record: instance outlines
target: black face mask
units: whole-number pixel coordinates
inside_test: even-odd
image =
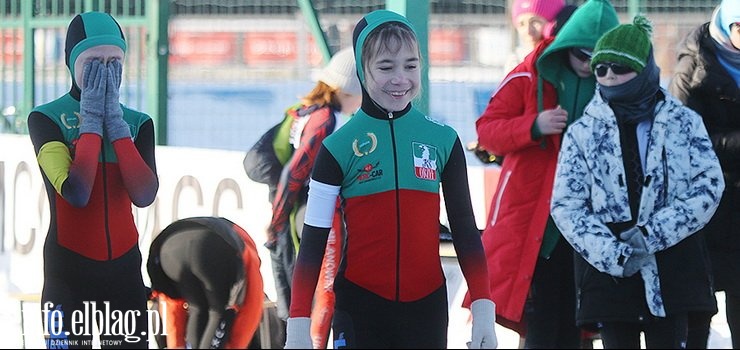
[[[645,68],[638,75],[629,81],[623,84],[615,86],[604,86],[599,84],[600,93],[602,97],[612,108],[619,123],[637,123],[653,118],[655,113],[655,107],[657,103],[657,93],[660,88],[660,70],[655,63],[652,51],[651,49]]]

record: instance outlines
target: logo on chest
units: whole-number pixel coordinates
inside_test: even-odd
[[[414,171],[417,178],[425,180],[437,180],[437,148],[430,145],[417,142],[413,142],[412,145],[413,149]]]
[[[383,176],[383,170],[379,168],[379,161],[374,164],[368,163],[361,168],[356,170],[357,175],[356,176],[356,180],[362,183],[374,180],[379,179]]]

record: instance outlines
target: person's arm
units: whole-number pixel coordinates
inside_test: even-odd
[[[697,68],[696,51],[699,47],[700,29],[696,28],[684,37],[678,46],[677,61],[673,70],[673,75],[669,84],[668,89],[671,95],[672,95],[683,103],[688,105],[691,95],[691,83]],[[688,106],[694,109],[701,106]]]
[[[723,173],[702,120],[696,113],[687,108],[677,108],[674,113],[683,113],[685,117],[680,119],[686,121],[680,128],[682,136],[680,140],[665,146],[672,148],[674,152],[681,152],[688,153],[688,164],[672,164],[673,157],[667,157],[667,153],[663,152],[663,162],[667,178],[664,179],[664,190],[667,202],[650,216],[644,226],[648,233],[646,237],[647,248],[650,253],[664,250],[675,245],[685,238],[699,230],[710,220],[719,204],[725,186]],[[680,185],[670,183],[671,180],[684,182],[687,189],[670,190]],[[689,141],[684,145],[688,149],[676,150],[679,146],[683,146],[683,140]],[[677,158],[682,160],[686,158]]]
[[[466,280],[471,300],[472,328],[471,341],[467,344],[470,349],[496,348],[498,344],[495,332],[495,303],[491,300],[490,287],[486,260],[479,230],[476,225],[471,201],[467,175],[467,167],[461,141],[456,138],[452,151],[442,173],[442,188],[454,246],[461,270]]]
[[[140,128],[134,145],[129,124],[123,118],[124,114],[120,99],[120,90],[122,75],[122,63],[118,58],[107,63],[106,69],[107,77],[105,95],[105,107],[104,124],[107,139],[111,141],[118,160],[118,164],[123,183],[133,204],[139,207],[149,206],[155,200],[159,185],[156,170],[154,152],[154,132],[153,121],[149,118]]]
[[[312,348],[312,343],[310,334],[311,322],[310,317],[314,294],[317,284],[329,234],[332,224],[337,198],[340,192],[342,180],[342,172],[336,160],[323,145],[316,159],[315,169],[310,181],[308,198],[300,247],[293,274],[289,317],[287,321],[285,349],[291,349]]]
[[[265,298],[263,279],[260,270],[261,261],[259,255],[256,244],[249,234],[243,228],[236,224],[231,223],[233,228],[245,243],[245,247],[242,257],[242,261],[244,269],[245,290],[242,303],[237,307],[237,313],[232,326],[230,330],[228,339],[224,348],[229,349],[246,349],[250,341],[254,336],[260,326]]]
[[[156,197],[158,190],[159,183],[156,171],[155,152],[154,129],[153,122],[150,118],[142,125],[136,138],[135,142],[130,138],[122,138],[117,140],[112,143],[117,157],[123,183],[134,205],[140,207],[144,207],[150,205]]]
[[[336,203],[340,190],[342,172],[336,160],[323,145],[316,159],[314,175],[310,179],[308,198],[299,252],[297,257],[292,280],[292,290],[289,317],[310,317],[312,302],[321,267],[330,230],[332,225]]]
[[[186,300],[181,298],[173,298],[161,292],[154,291],[153,296],[158,299],[159,313],[162,319],[166,321],[164,328],[166,332],[166,344],[168,349],[185,349],[187,345],[186,339],[187,317]]]
[[[480,233],[476,225],[470,194],[465,156],[459,137],[455,142],[449,159],[442,172],[442,188],[454,246],[462,272],[466,279],[472,302],[478,299],[490,299],[490,287],[486,260]]]
[[[273,216],[267,232],[274,233],[284,232],[289,223],[289,216],[294,207],[300,193],[310,177],[316,157],[323,141],[335,128],[335,119],[330,109],[327,107],[323,110],[313,112],[305,126],[301,135],[300,144],[286,165],[286,169],[278,184],[276,195],[273,204]]]
[[[569,242],[576,252],[595,268],[610,275],[620,277],[624,275],[624,264],[632,255],[634,249],[626,243],[619,241],[616,236],[603,221],[603,217],[593,211],[592,203],[597,195],[592,193],[594,175],[589,173],[590,168],[586,158],[586,146],[578,141],[571,128],[564,135],[562,146],[559,156],[554,181],[551,202],[551,216],[565,239]],[[601,198],[609,194],[600,193]],[[590,150],[591,154],[595,151]]]
[[[58,193],[68,202],[75,207],[85,207],[89,200],[97,170],[102,139],[97,133],[82,133],[75,145],[74,154],[70,151],[58,126],[49,118],[39,112],[32,112],[28,119],[29,132],[36,154],[37,160],[42,170]]]
[[[690,89],[691,83],[696,66],[696,63],[693,57],[689,55],[681,55],[674,69],[674,73],[668,88],[670,93],[684,104],[688,104],[691,93]]]
[[[531,129],[537,116],[536,109],[527,108],[527,99],[532,87],[535,78],[531,72],[514,70],[508,75],[492,95],[486,108],[476,121],[476,129],[479,145],[491,152],[498,155],[503,155],[527,147],[535,147],[539,145],[539,141],[533,140]]]

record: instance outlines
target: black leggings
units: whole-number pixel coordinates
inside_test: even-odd
[[[640,349],[641,345],[641,333],[645,332],[645,341],[647,349],[682,349],[686,348],[688,333],[688,316],[684,313],[683,315],[671,316],[664,318],[654,318],[650,321],[646,323],[630,322],[604,322],[600,327],[600,333],[604,349]]]
[[[557,348],[566,349],[575,349],[580,347],[581,339],[581,330],[576,325],[575,314],[576,304],[573,259],[574,251],[567,241],[560,237],[554,250],[548,259],[538,257],[528,298],[525,305],[525,315],[527,330],[525,339],[524,348],[529,349]]]
[[[333,324],[334,348],[387,349],[397,348],[430,349],[442,349],[447,347],[447,329],[448,323],[447,292],[445,284],[428,296],[420,300],[412,302],[396,302],[385,299],[339,277],[335,283],[336,301]]]
[[[737,349],[740,348],[740,295],[729,291],[725,291],[726,315],[728,325],[731,332],[732,344],[733,349]]]
[[[196,228],[174,233],[163,242],[160,251],[160,258],[162,269],[167,276],[175,283],[178,291],[188,303],[188,318],[186,334],[187,342],[194,348],[206,349],[211,347],[211,343],[229,305],[230,293],[238,278],[239,274],[243,275],[242,260],[237,251],[223,239],[204,228]]]
[[[142,258],[138,245],[119,258],[109,261],[96,261],[80,256],[49,240],[44,247],[44,283],[41,300],[42,316],[45,330],[49,331],[46,340],[46,348],[92,349],[92,317],[99,320],[101,348],[106,349],[114,348],[129,349],[137,348],[146,349],[148,340],[148,324],[146,300],[146,291],[142,278],[141,270]],[[115,312],[122,316],[123,323],[114,321]],[[74,316],[83,323],[73,324]]]
[[[708,339],[710,334],[711,322],[714,315],[707,313],[692,314],[689,318],[689,337],[687,347],[691,349],[706,349],[708,346]],[[740,348],[740,295],[725,290],[725,303],[726,319],[730,330],[732,341],[732,348],[736,349]]]

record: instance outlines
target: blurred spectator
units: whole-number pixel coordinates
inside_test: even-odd
[[[512,24],[517,33],[517,44],[510,56],[504,68],[508,72],[521,62],[527,54],[529,54],[536,45],[546,38],[545,30],[556,18],[558,14],[565,5],[565,0],[514,0],[511,9],[511,16]]]
[[[726,319],[731,332],[733,348],[740,348],[740,180],[740,103],[740,0],[724,0],[715,10],[709,22],[700,25],[690,32],[679,47],[677,64],[674,69],[674,75],[668,90],[686,105],[701,115],[723,170],[726,185],[720,205],[712,219],[703,230],[712,261],[713,275],[716,290],[725,292]],[[692,318],[688,348],[707,348],[712,314],[703,314]]]
[[[660,70],[655,62],[650,37],[652,26],[645,17],[635,16],[633,23],[618,26],[601,37],[595,46],[591,63],[598,82],[596,92],[579,119],[565,131],[557,164],[550,208],[552,217],[565,238],[579,255],[575,260],[576,302],[576,318],[578,326],[599,330],[604,349],[640,349],[643,334],[647,349],[686,348],[689,315],[694,312],[717,313],[717,305],[709,276],[709,263],[703,236],[697,233],[710,219],[719,204],[724,184],[720,166],[701,118],[695,112],[681,104],[660,86]]]
[[[595,79],[589,65],[591,51],[602,34],[618,25],[618,17],[612,5],[606,0],[590,0],[577,9],[554,38],[547,38],[520,64],[510,72],[494,93],[485,111],[475,124],[481,146],[505,157],[496,189],[490,207],[488,220],[482,236],[486,252],[493,301],[497,304],[497,319],[499,323],[516,331],[525,338],[524,348],[580,348],[580,331],[575,323],[575,298],[572,250],[549,217],[549,203],[562,134],[568,125],[578,119],[594,93]]]

